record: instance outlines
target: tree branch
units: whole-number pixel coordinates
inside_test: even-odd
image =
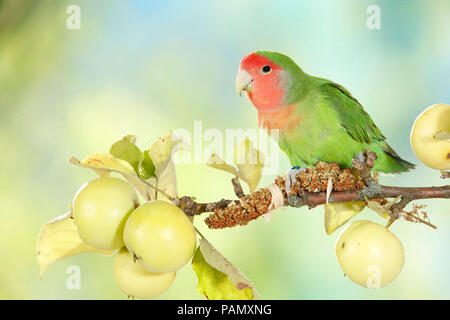
[[[238,177],[237,176],[232,179],[232,182],[236,196],[239,198],[241,198],[245,196],[245,194],[244,193]]]
[[[315,168],[308,169],[304,172],[299,173],[295,182],[291,188],[291,194],[287,194],[285,188],[285,178],[280,176],[275,179],[274,183],[281,191],[284,206],[292,205],[296,207],[306,206],[310,208],[327,203],[326,191],[330,176],[333,183],[333,189],[328,200],[329,203],[372,200],[383,201],[387,198],[395,198],[401,195],[401,200],[390,208],[390,218],[387,227],[399,218],[407,204],[414,200],[436,198],[450,198],[450,185],[435,187],[400,187],[380,185],[371,175],[371,170],[376,160],[376,154],[370,151],[366,151],[357,155],[353,162],[352,168],[341,169],[334,163],[327,163],[319,162]],[[214,212],[204,220],[209,228],[216,229],[243,225],[269,212],[272,204],[272,194],[269,187],[260,189],[248,195],[244,195],[238,181],[233,178],[233,187],[239,200],[231,200],[223,199],[219,201],[210,203],[196,203],[192,197],[181,197],[179,207],[189,216],[199,215],[206,212]],[[419,223],[421,219],[416,217],[415,221]]]

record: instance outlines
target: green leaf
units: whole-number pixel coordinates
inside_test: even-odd
[[[43,225],[39,234],[37,244],[37,258],[41,269],[40,274],[41,278],[42,278],[44,271],[53,263],[58,260],[76,255],[85,252],[96,252],[108,255],[111,255],[113,251],[101,250],[95,248],[83,242],[79,236],[76,227],[71,210],[69,212]]]
[[[213,300],[245,300],[260,299],[259,295],[251,282],[240,272],[238,268],[234,266],[224,257],[205,239],[201,238],[197,249],[193,257],[192,266],[198,278],[198,282],[197,291],[208,299]]]
[[[148,179],[155,176],[155,166],[151,158],[150,158],[148,150],[145,150],[143,154],[143,158],[140,162],[138,168],[138,172],[140,177],[144,179]]]
[[[334,203],[329,203],[324,205],[325,212],[324,215],[324,223],[327,234],[331,234],[337,229],[351,219],[355,215],[364,209],[365,205],[365,201],[352,201],[354,202]]]
[[[133,167],[136,172],[138,172],[140,162],[145,158],[139,148],[135,144],[136,136],[131,135],[127,135],[120,140],[114,143],[111,147],[109,153],[117,158],[121,159],[128,162]]]

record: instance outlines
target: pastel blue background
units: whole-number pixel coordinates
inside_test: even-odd
[[[254,50],[275,50],[289,55],[308,73],[331,79],[345,86],[360,100],[399,155],[419,165],[416,171],[394,177],[382,177],[382,183],[403,186],[444,185],[437,172],[419,163],[409,145],[409,133],[415,118],[423,109],[435,103],[450,103],[450,1],[376,1],[263,1],[243,0],[217,1],[3,1],[0,6],[0,166],[0,299],[125,299],[113,281],[111,258],[89,253],[63,260],[50,267],[40,281],[34,244],[42,224],[66,211],[76,191],[86,181],[95,177],[92,173],[68,164],[67,160],[73,153],[81,158],[96,151],[107,151],[111,143],[127,134],[136,134],[141,148],[147,148],[152,141],[172,129],[185,128],[192,131],[194,120],[202,120],[204,128],[256,128],[256,111],[246,98],[239,98],[234,89],[234,80],[241,57]],[[450,299],[450,293],[450,211],[448,200],[418,201],[427,205],[427,211],[437,230],[403,221],[397,222],[390,228],[401,240],[406,250],[406,263],[397,280],[382,290],[369,290],[356,285],[343,275],[334,255],[334,245],[338,233],[328,236],[323,229],[323,208],[278,210],[267,225],[262,218],[246,226],[223,230],[208,230],[200,217],[194,223],[219,250],[252,279],[262,297],[272,299]],[[233,196],[228,174],[200,165],[182,165],[177,168],[180,195],[194,195],[201,201],[211,201]],[[160,299],[202,299],[195,289],[197,279],[188,265],[179,271],[174,284]],[[81,7],[81,30],[68,30],[66,7],[75,3]],[[381,30],[368,30],[366,8],[373,3],[381,8]],[[71,265],[81,266],[81,290],[66,289],[67,268]],[[381,217],[367,210],[355,218],[385,223]],[[288,159],[282,154],[280,174],[290,169]],[[264,176],[261,185],[271,184],[275,176]]]

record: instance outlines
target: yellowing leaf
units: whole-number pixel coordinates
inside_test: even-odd
[[[177,195],[175,166],[171,156],[180,149],[184,147],[182,140],[169,133],[168,135],[161,137],[155,142],[152,145],[144,154],[148,153],[148,156],[152,162],[153,168],[148,167],[147,170],[153,170],[153,177],[150,177],[147,181],[156,186],[160,190],[161,190],[165,193],[159,192],[153,190],[150,194],[151,199],[159,199],[171,202],[169,198],[164,193],[176,199]]]
[[[393,204],[397,203],[401,198],[401,196],[399,196],[392,200],[387,202],[386,204],[382,205],[376,201],[372,200],[367,200],[367,206],[371,209],[378,213],[382,218],[388,219],[390,218],[389,211]]]
[[[211,167],[225,171],[237,176],[240,180],[241,179],[248,184],[251,193],[255,190],[260,180],[262,169],[264,166],[263,154],[258,150],[252,147],[252,140],[246,139],[239,144],[235,149],[234,160],[236,167],[228,164],[218,155],[214,153],[211,155],[206,164]]]
[[[162,192],[155,192],[154,186],[174,198],[177,198],[176,185],[176,174],[174,165],[172,159],[172,154],[176,152],[181,140],[169,135],[160,138],[151,146],[149,150],[145,151],[138,163],[138,171],[142,178],[140,178],[134,168],[126,161],[118,158],[111,154],[99,153],[95,153],[89,156],[81,162],[73,156],[68,162],[82,167],[91,168],[101,176],[112,172],[116,172],[121,174],[138,192],[146,200],[155,199],[156,195],[164,200],[169,200]],[[134,144],[135,136],[127,136],[115,143],[111,149],[118,155],[120,154],[135,164],[139,157],[135,157],[132,161],[130,154],[132,148],[130,144]],[[137,156],[136,152],[133,156]]]
[[[171,197],[176,198],[177,194],[176,174],[175,167],[173,161],[169,161],[163,172],[162,172],[158,178],[154,177],[150,178],[148,181],[159,189],[163,191]],[[153,191],[150,195],[153,200],[157,199],[166,201],[172,203],[163,193]],[[154,196],[157,195],[157,197]]]
[[[76,227],[74,219],[73,220],[71,211],[43,225],[39,234],[37,244],[37,258],[41,269],[40,274],[41,278],[49,265],[58,260],[76,255],[85,252],[96,252],[110,255],[113,251],[99,250],[83,242],[79,236]]]
[[[68,161],[73,164],[81,167],[93,169],[97,173],[102,176],[111,172],[115,172],[120,174],[143,196],[145,200],[150,200],[150,193],[153,191],[144,181],[140,180],[137,174],[129,163],[123,160],[115,158],[113,155],[102,153],[94,153],[87,157],[82,161],[80,162],[76,157],[72,156]]]
[[[240,272],[238,268],[233,265],[224,257],[205,239],[201,238],[192,262],[192,266],[198,278],[198,284],[197,291],[201,294],[205,295],[209,300],[245,300],[260,299],[259,295],[251,282]]]
[[[238,169],[233,166],[226,164],[222,158],[218,155],[215,153],[213,153],[210,157],[206,163],[208,166],[231,173],[231,174],[236,175],[237,171],[237,170]]]
[[[198,282],[197,291],[208,299],[211,300],[252,300],[252,292],[250,288],[245,288],[241,290],[238,289],[232,284],[227,275],[210,266],[205,260],[199,248],[194,255],[192,266],[199,280]]]
[[[135,144],[136,136],[131,135],[127,135],[120,140],[114,143],[111,147],[109,153],[119,159],[126,161],[134,168],[135,172],[138,172],[139,163],[145,158],[140,150]]]
[[[79,165],[86,167],[89,167],[95,170],[98,175],[101,176],[108,173],[111,170],[128,173],[128,174],[135,175],[135,172],[132,166],[127,162],[123,160],[119,159],[112,155],[104,153],[95,153],[86,157],[86,158],[79,162]]]
[[[156,177],[159,177],[171,160],[172,154],[175,150],[173,149],[182,141],[179,139],[177,139],[170,134],[169,135],[158,138],[158,140],[152,144],[148,151],[149,156],[153,162],[155,169],[155,173]]]
[[[324,213],[324,223],[327,234],[331,234],[337,229],[351,219],[355,215],[364,209],[365,205],[365,201],[352,201],[354,202],[334,203],[329,203],[324,205],[325,212]]]
[[[264,166],[264,159],[263,155],[259,150],[252,147],[252,140],[246,139],[236,147],[235,151],[235,155],[234,159],[238,169],[238,177],[247,183],[250,189],[250,192],[253,192],[256,188],[260,180],[261,176],[262,169]]]

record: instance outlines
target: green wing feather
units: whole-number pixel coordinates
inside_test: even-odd
[[[370,144],[384,140],[386,139],[356,98],[354,98],[348,90],[342,86],[333,82],[327,81],[323,86],[330,90],[322,90],[329,94],[327,98],[332,101],[331,106],[338,113],[341,121],[341,125],[353,139],[359,142]]]
[[[389,172],[399,172],[406,171],[415,167],[415,165],[401,158],[387,143],[384,136],[364,109],[357,99],[353,97],[347,89],[341,85],[325,79],[318,79],[322,83],[320,93],[329,103],[330,107],[336,111],[339,117],[341,126],[352,139],[362,144],[366,144],[372,147],[379,157],[378,164],[380,171]],[[382,153],[377,150],[381,148]]]

